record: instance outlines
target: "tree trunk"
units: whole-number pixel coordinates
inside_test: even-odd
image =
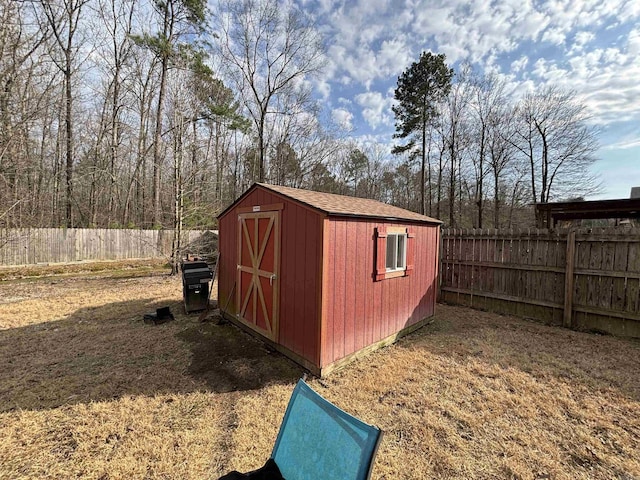
[[[217,122],[215,125],[215,145],[214,149],[216,169],[215,176],[216,192],[215,198],[217,202],[217,208],[222,202],[222,189],[223,167],[222,155],[219,151],[219,125]]]
[[[72,30],[70,27],[69,32],[69,46],[65,53],[66,69],[64,73],[65,79],[65,98],[66,102],[65,119],[66,141],[66,206],[65,223],[68,229],[73,227],[72,208],[73,184],[73,140],[72,117],[72,94],[71,81],[72,77],[71,62],[71,54]]]
[[[162,130],[162,119],[169,61],[169,56],[168,52],[162,52],[160,82],[157,107],[153,149],[153,187],[152,226],[155,228],[162,226],[162,216],[160,196],[161,171],[160,146]],[[173,19],[170,17],[169,6],[164,4],[163,37],[164,41],[169,43],[172,36]]]
[[[92,170],[90,177],[91,179],[89,195],[89,210],[90,224],[93,228],[96,226],[97,208],[96,204],[97,202],[97,184],[96,173],[98,170],[98,144],[96,144],[93,157],[94,158]]]
[[[439,155],[439,168],[438,172],[437,191],[437,201],[436,218],[440,219],[441,213],[442,189],[443,165],[443,152],[441,148]]]
[[[197,180],[199,167],[197,142],[198,141],[197,128],[197,121],[194,117],[191,122],[192,130],[192,140],[190,152],[191,154],[191,166],[192,170],[191,179],[191,192],[193,204],[197,205],[201,202],[202,187]]]
[[[423,216],[425,213],[425,184],[426,152],[426,121],[427,120],[423,119],[422,124],[422,138],[421,161],[421,185],[420,187],[421,193],[420,212]]]
[[[510,207],[509,209],[508,228],[512,228],[513,216],[516,200],[517,191],[519,186],[520,181],[516,181],[518,182],[515,182],[511,197]]]
[[[171,271],[172,275],[177,274],[181,255],[181,235],[183,220],[183,213],[182,209],[183,203],[182,167],[183,159],[183,118],[180,118],[176,141],[174,151],[174,218],[171,263]]]
[[[449,226],[453,228],[456,224],[454,212],[456,190],[455,192],[455,148],[453,142],[451,142],[450,147],[450,164],[449,205]]]
[[[496,169],[494,169],[494,228],[500,228],[499,213],[499,177],[498,173]]]
[[[428,196],[428,215],[432,217],[432,181],[431,174],[432,176],[430,158],[431,150],[432,130],[430,130],[429,137],[430,135],[427,154],[427,174]]]
[[[115,166],[118,152],[119,132],[119,123],[118,119],[119,111],[119,72],[120,66],[117,62],[114,75],[113,84],[112,109],[111,122],[111,143],[109,169],[109,181],[107,219],[106,225],[109,227],[114,217],[115,203]]]
[[[478,228],[483,229],[483,181],[484,175],[483,175],[485,148],[485,132],[486,128],[482,125],[481,142],[480,140],[479,165],[478,192],[477,202],[478,212]]]
[[[261,111],[259,125],[258,138],[259,146],[258,144],[259,156],[259,163],[258,182],[264,182],[265,176],[265,145],[264,138],[265,122],[266,112]]]
[[[160,191],[161,172],[160,157],[160,147],[162,124],[162,118],[168,66],[168,60],[165,56],[162,60],[162,66],[158,99],[154,137],[153,154],[153,184],[152,188],[153,192],[152,223],[153,228],[160,227],[162,223],[161,214]]]

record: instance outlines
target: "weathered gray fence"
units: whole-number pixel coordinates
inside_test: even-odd
[[[171,253],[173,230],[88,229],[31,228],[33,229],[0,229],[0,265],[21,265],[41,263],[60,263],[93,260],[113,260],[139,258],[153,258],[168,257]],[[180,240],[182,245],[197,243],[206,231],[184,230]]]
[[[527,231],[465,230],[443,230],[441,254],[441,300],[502,313],[519,315],[573,328],[600,331],[627,336],[640,337],[640,230],[592,229],[594,230],[560,231],[535,230]]]

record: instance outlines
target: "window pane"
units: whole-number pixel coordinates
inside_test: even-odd
[[[386,254],[386,269],[396,269],[396,253],[397,235],[387,235]]]
[[[405,268],[405,239],[406,239],[405,235],[397,235],[397,268]]]

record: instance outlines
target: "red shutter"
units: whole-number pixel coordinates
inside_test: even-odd
[[[386,226],[383,225],[376,228],[376,247],[375,270],[375,281],[383,280],[385,278],[386,270],[386,240],[387,236],[386,231]]]
[[[414,269],[415,249],[415,231],[413,227],[408,227],[407,230],[406,258],[406,268],[405,275],[411,275]]]

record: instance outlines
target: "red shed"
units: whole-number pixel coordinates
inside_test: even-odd
[[[265,338],[275,348],[318,375],[322,375],[354,358],[358,353],[391,343],[400,336],[418,328],[434,313],[435,304],[440,221],[413,212],[372,200],[264,184],[254,184],[235,202],[219,215],[219,304],[225,317]]]

